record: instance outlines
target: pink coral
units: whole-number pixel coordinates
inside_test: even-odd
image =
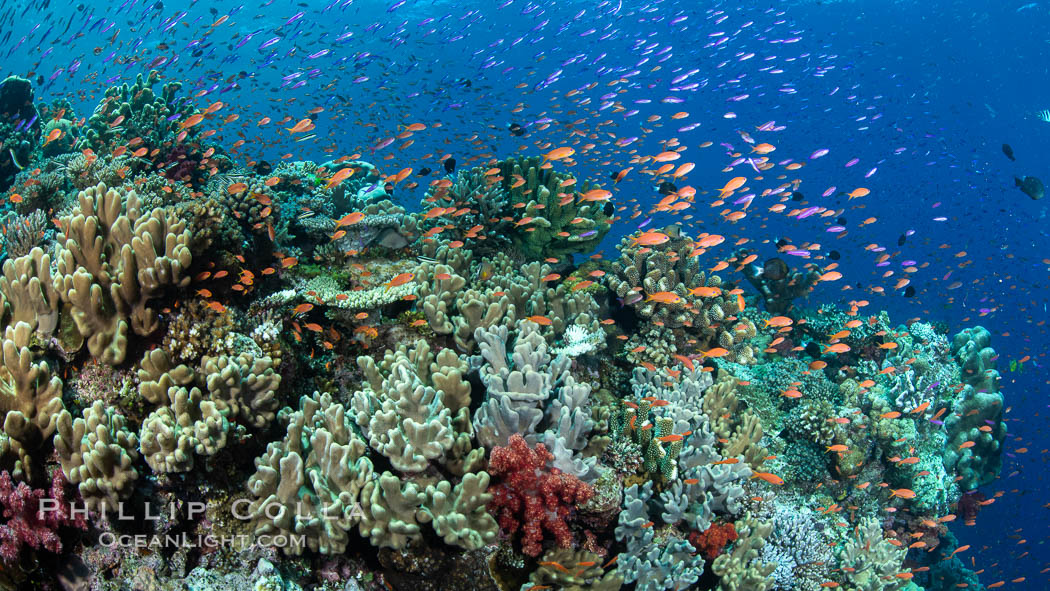
[[[494,495],[488,509],[496,518],[502,530],[511,535],[522,529],[522,551],[531,556],[538,556],[542,551],[543,530],[550,532],[561,547],[568,548],[572,546],[572,536],[567,521],[572,514],[573,506],[588,501],[594,494],[593,488],[575,477],[547,465],[554,457],[543,444],[538,444],[534,450],[530,449],[520,434],[514,434],[506,447],[497,447],[492,450],[488,471],[498,482],[488,490]]]
[[[14,485],[8,471],[0,472],[0,502],[6,522],[0,526],[0,558],[9,563],[16,562],[24,544],[36,549],[42,548],[57,553],[63,548],[57,530],[63,526],[71,526],[87,530],[87,524],[83,513],[71,514],[71,503],[65,489],[67,482],[61,470],[55,470],[50,491],[43,489],[33,489],[24,482]]]

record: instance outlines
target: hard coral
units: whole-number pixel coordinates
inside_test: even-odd
[[[542,551],[543,529],[551,532],[561,548],[571,548],[572,536],[567,523],[574,506],[586,502],[594,495],[594,488],[574,477],[547,465],[555,458],[542,443],[531,450],[519,433],[511,437],[507,446],[493,448],[489,464],[489,472],[500,481],[491,488],[493,498],[489,505],[490,512],[494,513],[502,529],[511,535],[522,529],[522,552],[536,558]]]

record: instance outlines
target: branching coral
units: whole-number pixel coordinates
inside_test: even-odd
[[[734,524],[739,537],[730,550],[717,557],[712,564],[712,571],[720,577],[717,589],[721,591],[766,591],[772,588],[774,580],[770,577],[777,565],[761,560],[761,550],[772,530],[772,524],[761,521],[750,515],[746,516]]]
[[[851,586],[859,591],[894,591],[903,587],[907,581],[895,575],[907,571],[903,569],[902,562],[907,553],[906,549],[897,547],[885,539],[879,521],[875,518],[870,517],[862,520],[856,531],[856,535],[850,537],[838,555],[840,567],[846,580]]]
[[[668,327],[692,326],[701,331],[711,340],[716,336],[713,326],[738,311],[737,299],[721,292],[722,280],[718,275],[707,275],[700,267],[700,257],[691,255],[695,243],[676,226],[669,226],[655,233],[668,238],[662,242],[642,245],[640,234],[626,237],[620,243],[620,258],[613,262],[613,273],[606,275],[609,286],[624,304],[632,307],[639,317],[661,322]],[[677,297],[672,301],[662,301],[649,296],[662,292],[672,293]],[[692,295],[699,288],[705,289]]]
[[[712,429],[719,439],[725,441],[722,448],[722,455],[729,457],[743,456],[750,465],[757,468],[767,454],[765,448],[760,444],[763,434],[762,425],[757,416],[746,409],[738,410],[739,401],[735,391],[737,380],[731,375],[723,373],[715,383],[705,393],[703,408],[706,415],[710,418]]]
[[[963,372],[963,388],[956,399],[952,410],[945,419],[945,428],[948,435],[948,443],[943,456],[945,469],[958,475],[960,487],[965,491],[974,489],[995,479],[1002,465],[1002,444],[1006,435],[1006,427],[1003,423],[1003,396],[999,392],[999,374],[994,368],[995,351],[989,346],[990,334],[982,326],[960,332],[954,337],[952,351]]]

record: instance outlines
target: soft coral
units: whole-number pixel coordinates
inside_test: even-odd
[[[50,490],[30,488],[25,482],[13,483],[10,474],[6,471],[0,473],[0,502],[6,522],[0,526],[0,558],[9,563],[16,563],[24,544],[36,549],[42,548],[55,553],[60,552],[62,546],[58,531],[59,527],[68,525],[83,529],[87,528],[86,520],[81,513],[73,511],[65,489],[67,482],[61,470],[55,470]],[[46,499],[52,501],[46,506],[41,502]]]
[[[595,492],[591,486],[570,475],[547,465],[554,457],[541,443],[531,450],[519,433],[510,438],[507,447],[494,447],[489,463],[489,473],[499,481],[489,490],[494,496],[488,508],[496,517],[502,529],[511,535],[522,529],[522,551],[531,556],[538,556],[542,551],[543,529],[552,533],[560,547],[569,548],[572,544],[572,536],[567,521],[571,516],[573,507],[590,499]]]

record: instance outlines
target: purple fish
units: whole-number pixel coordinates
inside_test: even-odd
[[[812,215],[816,213],[822,209],[821,207],[814,206],[804,210],[798,214],[797,219],[803,219]]]

